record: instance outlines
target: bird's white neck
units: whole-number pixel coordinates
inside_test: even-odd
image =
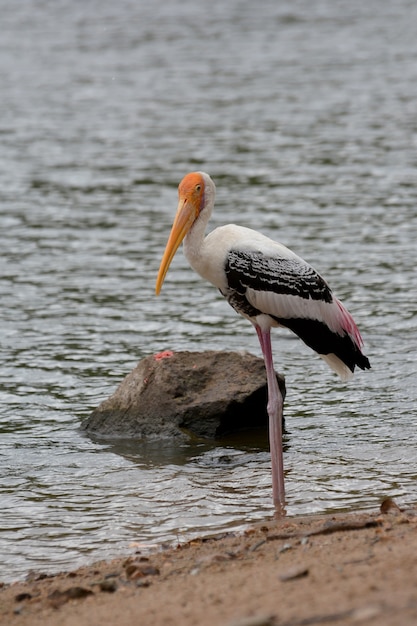
[[[201,264],[204,253],[204,242],[205,234],[208,222],[211,216],[215,200],[215,187],[214,183],[208,174],[201,172],[204,180],[204,198],[200,213],[184,240],[184,253],[192,268],[196,271],[201,274]]]

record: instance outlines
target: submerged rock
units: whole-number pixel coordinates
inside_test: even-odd
[[[267,400],[266,374],[263,359],[247,353],[216,351],[194,352],[176,352],[166,351],[144,358],[125,378],[112,396],[99,405],[82,424],[82,428],[91,434],[108,437],[151,439],[160,438],[187,438],[191,436],[214,439],[235,432],[252,428],[267,427],[268,419],[266,410]],[[281,391],[285,397],[285,379],[277,374]]]

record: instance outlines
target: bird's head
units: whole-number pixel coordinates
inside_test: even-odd
[[[178,191],[179,200],[177,210],[168,240],[160,266],[156,283],[156,294],[159,294],[170,264],[179,246],[207,204],[208,196],[214,200],[214,184],[209,176],[203,172],[193,172],[186,175],[179,184]]]

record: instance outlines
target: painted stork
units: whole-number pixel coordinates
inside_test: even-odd
[[[161,263],[156,283],[156,294],[159,294],[171,261],[183,239],[185,255],[193,269],[217,288],[235,310],[253,324],[257,333],[265,362],[268,390],[269,437],[271,454],[273,500],[277,514],[285,515],[285,493],[282,442],[282,416],[283,402],[274,369],[270,333],[271,327],[279,326],[289,328],[322,357],[343,380],[351,379],[356,365],[362,369],[370,368],[369,360],[361,351],[363,340],[351,315],[334,295],[326,282],[311,266],[289,249],[253,230],[232,224],[217,228],[205,237],[205,231],[215,202],[215,185],[209,175],[203,172],[193,172],[186,175],[180,183],[178,208]]]

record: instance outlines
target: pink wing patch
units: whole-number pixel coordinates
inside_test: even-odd
[[[334,300],[338,307],[339,308],[341,325],[344,331],[346,331],[360,349],[363,345],[363,340],[360,333],[358,328],[356,325],[352,316],[338,299],[334,297]]]

